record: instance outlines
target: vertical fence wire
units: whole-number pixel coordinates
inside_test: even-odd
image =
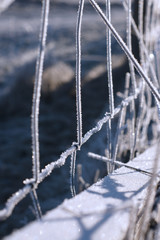
[[[113,85],[112,67],[112,63],[111,46],[111,33],[109,28],[107,26],[106,31],[106,39],[107,59],[107,63],[108,81],[109,99],[109,109],[111,117],[113,116],[114,108],[114,102]],[[111,126],[111,118],[107,123],[107,153],[109,158],[111,159],[112,153],[112,146],[111,142],[112,137]],[[111,5],[110,0],[106,0],[106,15],[107,19],[111,22]],[[107,171],[110,173],[112,171],[112,167],[109,162],[108,164],[107,162]]]
[[[105,153],[108,159],[112,159],[112,137],[111,130],[111,126],[112,122],[111,124],[111,119],[109,119],[106,124],[107,136],[107,143]],[[107,172],[109,175],[112,171],[112,164],[111,164],[107,162]]]
[[[71,155],[71,161],[70,180],[70,185],[72,197],[76,195],[75,182],[75,178],[76,158],[76,153],[77,149],[80,150],[82,143],[82,110],[81,91],[81,30],[83,13],[84,5],[84,0],[80,0],[79,3],[79,7],[77,16],[76,35],[76,104],[77,124],[77,148]]]
[[[109,28],[107,27],[106,31],[107,47],[107,65],[108,77],[108,81],[109,97],[109,108],[111,116],[113,115],[114,107],[114,101],[113,86],[112,69],[112,64],[111,47],[111,32]],[[106,16],[109,22],[111,22],[111,11],[110,0],[106,0]]]
[[[36,70],[34,86],[33,100],[32,105],[32,116],[31,120],[32,140],[32,165],[34,184],[31,192],[31,196],[36,213],[37,218],[41,218],[41,211],[36,192],[37,184],[39,180],[40,166],[40,160],[39,139],[39,114],[40,100],[41,90],[42,78],[44,59],[45,49],[47,33],[48,19],[49,12],[50,0],[42,1],[41,25],[40,30],[40,35],[39,54],[37,60]]]
[[[39,113],[40,97],[41,93],[42,75],[43,70],[44,58],[46,42],[47,32],[48,20],[49,10],[50,0],[46,0],[42,2],[41,26],[40,29],[40,37],[39,52],[37,60],[36,69],[33,98],[32,109],[31,127],[32,133],[32,149],[33,173],[33,177],[36,184],[38,181],[40,169],[40,158],[39,153],[40,155],[39,146]]]
[[[77,138],[78,146],[80,149],[82,142],[82,111],[81,94],[81,29],[83,12],[84,4],[84,0],[80,0],[79,5],[78,13],[77,18],[76,36],[76,98],[77,116]]]
[[[72,197],[74,197],[76,195],[75,180],[75,176],[76,162],[76,155],[77,151],[75,150],[71,155],[71,159],[70,174],[70,188]]]

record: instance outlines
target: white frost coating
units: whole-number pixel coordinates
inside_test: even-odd
[[[0,13],[6,10],[15,0],[1,0],[0,5]]]
[[[67,157],[71,155],[77,148],[77,144],[76,143],[71,146],[71,147],[61,154],[60,158],[56,161],[49,164],[45,166],[45,168],[40,171],[38,179],[39,179],[38,184],[43,181],[46,177],[50,175],[54,169],[62,166],[65,164]],[[97,123],[95,127],[88,131],[82,139],[82,144],[83,144],[89,140],[92,135],[93,135],[101,130],[103,126],[111,117],[106,113],[104,117]],[[141,91],[141,84],[140,87],[136,89],[136,91],[135,95],[130,96],[122,101],[120,105],[114,110],[114,116],[120,112],[122,106],[127,106],[133,99],[137,98],[138,95]],[[12,201],[11,205],[13,206],[9,208],[12,210],[10,211],[8,211],[7,204],[6,204],[5,208],[1,210],[1,214],[3,211],[3,215],[0,215],[0,219],[6,218],[6,217],[10,216],[14,208],[17,204],[19,201],[18,202],[15,198],[15,201]],[[24,184],[26,184],[26,187],[31,187],[30,184],[34,185],[33,184],[34,182],[34,178],[30,179],[26,179],[28,180],[24,181]],[[22,199],[30,192],[28,191],[25,196],[19,189],[18,193],[19,192],[21,199]]]
[[[48,21],[49,10],[50,0],[43,1],[42,6],[41,22],[40,35],[39,53],[37,59],[36,70],[34,86],[33,100],[32,109],[31,128],[32,132],[32,157],[33,173],[33,177],[36,184],[38,181],[39,174],[40,170],[39,143],[39,108],[41,91],[42,77],[43,70],[44,58],[46,42],[47,31]]]
[[[112,64],[111,47],[111,33],[109,28],[108,27],[106,31],[107,45],[107,63],[108,77],[108,81],[109,97],[109,105],[111,117],[113,115],[114,107],[114,100],[113,87],[112,70]],[[106,15],[108,20],[111,21],[111,13],[110,0],[106,0]]]
[[[115,38],[125,53],[129,60],[131,60],[134,66],[137,70],[142,78],[143,78],[150,89],[154,97],[157,98],[158,101],[160,101],[160,95],[158,91],[155,87],[151,81],[145,73],[140,65],[128,48],[113,26],[108,20],[105,16],[98,4],[93,0],[89,0],[102,19],[107,26],[108,26],[112,33]]]
[[[84,240],[88,239],[93,240],[97,240],[107,239],[112,240],[123,239],[130,224],[130,214],[132,212],[132,207],[141,206],[146,196],[148,183],[150,178],[150,176],[149,176],[124,167],[118,169],[112,174],[101,180],[74,198],[69,200],[65,200],[63,204],[56,209],[49,212],[45,215],[41,222],[36,221],[33,223],[5,238],[5,240],[36,240],[34,239],[41,240],[51,239],[62,240],[74,240],[79,239]],[[147,171],[152,171],[153,162],[154,160],[156,147],[152,147],[146,151],[141,155],[130,162],[128,164],[134,167],[142,168]]]
[[[75,166],[76,162],[76,155],[77,151],[75,150],[71,155],[71,159],[70,174],[70,188],[72,196],[72,197],[76,196],[75,180],[75,168],[76,164]]]
[[[6,203],[6,207],[4,209],[0,210],[0,220],[4,220],[9,216],[10,216],[16,204],[17,205],[31,190],[31,186],[28,185],[26,186],[22,189],[21,189],[10,197]]]
[[[83,12],[84,4],[84,0],[80,0],[79,4],[79,8],[77,18],[76,36],[76,98],[77,116],[77,138],[78,146],[81,147],[82,141],[82,111],[81,94],[81,29]]]
[[[130,165],[123,163],[119,161],[116,161],[116,159],[113,163],[119,167],[123,167],[123,166],[130,169],[140,172],[143,174],[146,174],[150,176],[154,175],[151,173],[153,172],[149,172],[139,168],[130,166]],[[93,158],[99,160],[106,162],[112,163],[112,160],[113,159],[109,159],[103,156],[96,154],[95,154],[91,152],[90,153],[89,151],[88,156]]]
[[[151,73],[154,83],[155,85],[156,83],[156,87],[159,87],[158,79],[157,78],[153,64],[153,63],[149,57],[148,59],[149,53],[144,43],[143,39],[142,38],[141,45],[143,52],[145,55],[147,63],[149,66]],[[131,14],[131,23],[134,31],[138,40],[140,40],[141,36],[138,28],[136,24],[134,19],[133,18]],[[128,6],[126,2],[127,1],[122,0],[122,4],[123,4],[125,10],[128,11]],[[147,17],[145,18],[149,20],[149,18]],[[148,5],[149,7],[149,2]]]

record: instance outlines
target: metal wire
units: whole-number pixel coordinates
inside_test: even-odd
[[[72,163],[71,170],[72,176],[71,180],[72,182],[71,187],[73,195],[76,194],[74,185],[75,171],[75,163],[76,153],[91,137],[102,129],[103,125],[107,123],[111,126],[111,120],[120,113],[120,119],[118,127],[118,133],[116,137],[116,147],[112,148],[114,151],[113,155],[115,163],[116,161],[117,151],[119,143],[118,138],[122,128],[125,121],[123,118],[123,113],[126,109],[128,105],[132,105],[132,113],[134,110],[134,102],[140,94],[144,94],[144,82],[140,80],[136,86],[135,80],[133,81],[134,91],[128,92],[127,94],[118,106],[114,108],[113,90],[111,86],[110,91],[111,96],[110,101],[110,115],[107,111],[104,115],[103,118],[98,121],[95,127],[91,129],[82,137],[82,120],[81,97],[81,75],[80,77],[81,69],[81,30],[82,16],[84,4],[84,0],[80,0],[77,25],[77,64],[77,72],[76,76],[77,88],[77,128],[78,132],[77,137],[77,142],[61,154],[58,160],[46,165],[44,169],[40,170],[39,159],[39,145],[34,148],[33,173],[33,178],[24,180],[24,187],[11,196],[6,203],[4,208],[0,212],[0,220],[4,220],[11,215],[16,205],[30,193],[33,198],[38,217],[40,218],[41,212],[37,195],[33,187],[36,181],[36,187],[48,176],[50,175],[55,168],[61,167],[65,164],[68,157],[72,155]],[[134,22],[130,12],[131,5],[125,1],[123,1],[124,8],[128,15],[128,27],[129,31],[128,40],[128,48],[111,23],[109,15],[107,18],[99,6],[94,0],[89,0],[98,13],[109,30],[108,33],[108,46],[111,45],[110,38],[110,32],[114,36],[121,47],[124,51],[130,61],[132,75],[133,67],[137,69],[141,77],[145,82],[145,86],[147,85],[150,91],[159,103],[160,99],[160,94],[159,94],[157,77],[150,60],[145,60],[149,63],[152,77],[154,74],[156,80],[152,82],[149,77],[132,54],[131,41],[130,37],[131,33],[131,22],[134,27],[140,41],[140,45],[142,48],[141,54],[145,55],[145,59],[150,49],[150,43],[147,42],[146,37],[142,39],[142,29],[140,32]],[[33,145],[37,143],[38,134],[38,121],[39,105],[42,73],[43,69],[43,62],[47,29],[47,23],[46,19],[49,11],[49,0],[47,1],[43,1],[43,15],[45,15],[45,22],[42,21],[42,29],[40,50],[39,61],[41,62],[40,67],[37,66],[37,83],[39,82],[38,86],[35,86],[35,92],[38,88],[38,93],[34,95],[35,102],[37,101],[38,105],[33,109],[33,113],[36,113],[35,119],[38,119],[32,123],[35,127],[32,126],[33,134],[35,141],[33,141]],[[108,57],[109,65],[109,71],[110,85],[112,85],[111,68],[111,47],[108,48],[109,59]],[[133,116],[131,120],[132,134],[134,131],[134,127]],[[136,145],[136,136],[131,156],[133,156]],[[0,2],[0,13],[3,6],[2,3],[8,0]],[[111,146],[109,146],[109,157],[111,154]],[[149,31],[148,20],[147,22],[147,34]],[[110,6],[109,4],[108,13],[110,15]],[[141,125],[138,125],[138,132]],[[48,4],[46,9],[44,4]],[[106,2],[110,4],[110,0]],[[11,4],[14,1],[10,1]],[[142,120],[140,124],[143,124]]]

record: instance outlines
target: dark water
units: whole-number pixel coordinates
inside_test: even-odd
[[[32,176],[32,164],[31,135],[30,122],[34,74],[38,42],[41,7],[36,1],[20,1],[14,3],[9,9],[0,16],[0,132],[0,207],[3,208],[6,201],[11,195],[23,186],[22,181]],[[42,95],[40,109],[40,119],[39,124],[40,130],[40,144],[41,168],[52,161],[56,160],[65,149],[69,147],[76,138],[75,73],[75,40],[76,16],[79,2],[71,1],[67,4],[61,1],[55,3],[51,5],[49,21],[44,73],[48,74],[48,70],[52,65],[53,69],[53,73],[46,78],[47,89],[44,82],[42,88]],[[108,108],[108,97],[106,67],[105,27],[96,13],[89,4],[85,5],[82,32],[82,97],[83,119],[83,134],[90,129]],[[65,199],[71,197],[69,186],[69,172],[70,164],[68,159],[64,167],[55,170],[39,187],[38,194],[43,213],[50,209],[55,207]],[[8,235],[15,229],[21,227],[30,221],[35,219],[31,200],[28,196],[14,210],[12,216],[8,218],[5,222],[1,222],[0,231],[0,236]],[[114,87],[115,91],[122,90],[124,75],[127,67],[121,51],[113,38],[113,65]],[[91,163],[87,161],[86,152],[94,142],[94,149],[97,148],[97,151],[104,151],[96,138],[92,138],[90,144],[83,148],[78,157],[78,163],[83,163],[83,174],[86,181],[92,184],[97,167],[104,168],[104,166],[97,163]],[[112,9],[113,24],[117,29],[121,36],[125,36],[125,15],[119,4],[113,4]],[[65,84],[61,75],[65,75],[67,80]]]

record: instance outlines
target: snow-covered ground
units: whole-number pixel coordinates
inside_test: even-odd
[[[43,217],[41,222],[35,221],[24,228],[14,233],[10,236],[5,238],[5,240],[42,240],[51,239],[62,240],[60,239],[69,240],[89,240],[104,240],[102,239],[117,240],[124,239],[128,230],[132,230],[128,227],[133,227],[136,211],[142,209],[147,192],[151,176],[147,176],[146,174],[123,167],[122,168],[118,169],[112,174],[101,180],[74,198],[69,200],[65,200],[59,207],[54,210],[50,211]],[[150,148],[138,157],[128,163],[129,165],[152,173],[153,164],[155,159],[156,147],[155,145],[154,147]],[[157,170],[159,173],[160,165]]]

